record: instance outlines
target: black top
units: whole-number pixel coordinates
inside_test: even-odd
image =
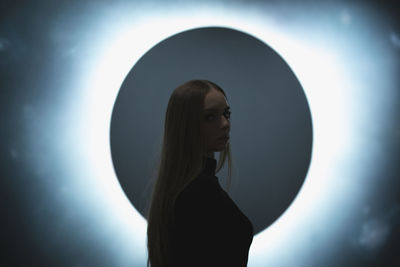
[[[170,227],[172,266],[205,266],[209,267],[220,266],[224,267],[247,266],[249,248],[253,239],[253,228],[251,223],[248,218],[244,215],[229,196],[221,187],[215,174],[216,164],[216,160],[211,158],[206,158],[205,167],[198,177],[187,186],[180,194],[177,199],[175,206],[175,225]]]

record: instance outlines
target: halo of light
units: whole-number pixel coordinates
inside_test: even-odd
[[[351,181],[335,182],[335,177],[354,175],[359,176],[361,172],[361,166],[347,166],[344,161],[359,154],[357,147],[359,143],[356,138],[363,126],[354,123],[357,118],[356,109],[363,108],[362,103],[354,107],[348,92],[349,88],[360,88],[359,77],[350,69],[359,65],[352,60],[351,67],[346,65],[342,54],[346,54],[343,47],[330,45],[328,41],[333,40],[335,36],[323,40],[316,38],[305,39],[272,21],[260,16],[256,11],[241,10],[230,9],[228,14],[224,8],[213,7],[196,10],[196,16],[183,9],[168,13],[160,13],[146,14],[147,18],[142,21],[129,21],[121,31],[117,39],[107,43],[107,47],[101,48],[102,56],[93,62],[93,71],[86,82],[88,88],[84,102],[88,113],[82,119],[82,127],[88,130],[84,139],[88,143],[83,149],[90,152],[88,156],[92,161],[90,168],[94,176],[98,178],[99,189],[105,192],[111,207],[118,207],[117,214],[126,221],[127,228],[137,236],[137,247],[144,247],[146,223],[130,204],[119,185],[113,170],[109,142],[109,127],[114,100],[124,78],[140,56],[161,40],[176,33],[194,28],[211,26],[228,27],[245,32],[262,40],[280,54],[292,68],[303,86],[308,100],[313,118],[314,144],[310,168],[305,184],[294,202],[284,215],[270,227],[255,237],[250,251],[249,264],[256,264],[261,261],[273,264],[275,259],[290,253],[292,259],[297,261],[307,255],[302,254],[299,244],[307,242],[308,236],[302,229],[318,229],[318,223],[324,222],[330,228],[330,232],[323,235],[331,237],[341,225],[329,222],[329,214],[341,209],[344,200],[333,201],[332,190],[342,197],[351,193],[356,200],[363,192],[355,191]],[[348,214],[338,213],[336,220],[343,220]],[[351,23],[350,13],[346,13],[346,24]],[[295,241],[288,237],[296,235]],[[370,45],[365,49],[375,50]],[[293,264],[290,260],[286,260],[288,265]],[[314,40],[324,42],[323,46]],[[274,255],[268,258],[264,255]],[[146,252],[141,249],[142,255]]]

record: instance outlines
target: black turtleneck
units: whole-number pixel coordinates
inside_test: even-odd
[[[247,266],[248,257],[248,253],[253,237],[253,228],[251,223],[229,196],[221,187],[215,174],[216,164],[216,160],[212,158],[206,158],[205,167],[198,177],[194,180],[181,192],[176,201],[175,206],[175,224],[170,227],[171,244],[170,248],[171,254],[171,266],[190,266],[194,267],[199,266],[210,267],[219,266],[240,267]]]

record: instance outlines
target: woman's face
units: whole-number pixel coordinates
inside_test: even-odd
[[[204,107],[202,117],[202,128],[205,135],[205,140],[206,144],[207,152],[215,152],[224,150],[229,141],[230,121],[230,108],[226,99],[224,95],[219,91],[213,88],[205,95]]]

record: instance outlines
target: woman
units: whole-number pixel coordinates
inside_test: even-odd
[[[192,80],[176,88],[170,98],[166,113],[164,129],[164,136],[158,173],[152,196],[148,217],[147,239],[148,257],[147,265],[153,267],[178,266],[224,266],[247,266],[248,251],[253,238],[253,229],[250,222],[221,187],[214,173],[221,169],[227,157],[228,160],[228,181],[230,181],[231,165],[231,160],[229,139],[230,123],[230,108],[223,90],[217,84],[204,80]],[[214,156],[214,152],[220,152],[218,166]]]

